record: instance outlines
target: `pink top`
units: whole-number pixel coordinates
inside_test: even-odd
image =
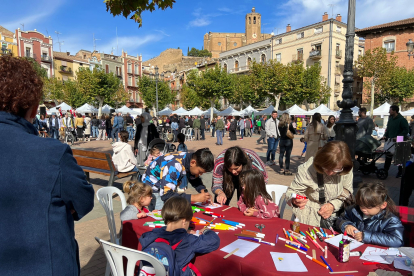
[[[252,215],[259,218],[268,219],[275,217],[279,217],[279,209],[276,203],[271,202],[273,201],[267,200],[267,206],[262,196],[259,195],[256,199],[255,201],[255,205],[254,207],[260,211],[253,212],[255,213]],[[239,199],[237,203],[240,210],[240,211],[244,212],[247,208],[246,204],[244,202],[243,194],[242,194]]]

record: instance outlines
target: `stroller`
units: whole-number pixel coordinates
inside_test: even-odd
[[[74,129],[70,127],[66,128],[65,129],[65,143],[68,144],[70,143],[72,146],[75,141]]]
[[[388,148],[383,151],[377,149],[381,144],[381,142],[375,139],[371,136],[364,136],[356,141],[355,153],[358,157],[356,158],[360,165],[359,169],[364,175],[368,175],[374,172],[379,179],[384,180],[388,177],[388,172],[383,169],[378,169],[375,164],[375,162],[390,150],[394,145],[394,144]]]

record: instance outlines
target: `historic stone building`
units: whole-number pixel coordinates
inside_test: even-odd
[[[245,17],[245,33],[222,33],[210,32],[204,35],[204,48],[212,53],[212,58],[219,58],[219,54],[222,52],[227,51],[243,46],[258,42],[267,39],[269,39],[273,36],[270,34],[262,34],[261,31],[262,24],[261,23],[261,14],[256,12],[254,6],[251,13],[248,13]]]

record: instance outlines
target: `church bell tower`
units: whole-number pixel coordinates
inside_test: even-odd
[[[246,17],[246,23],[245,31],[247,42],[247,44],[257,42],[262,40],[261,35],[261,14],[257,13],[256,12],[254,7],[253,6],[252,11],[252,12],[247,14]]]

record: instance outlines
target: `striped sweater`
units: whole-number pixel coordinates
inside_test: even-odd
[[[226,149],[219,154],[216,159],[215,162],[213,173],[213,184],[212,191],[214,194],[217,189],[222,190],[223,190],[223,177],[224,157],[225,153],[227,149]],[[260,170],[259,171],[263,174],[265,182],[267,185],[268,179],[268,175],[265,168],[265,165],[257,154],[252,150],[243,148],[243,150],[251,160],[252,164],[252,169]]]

